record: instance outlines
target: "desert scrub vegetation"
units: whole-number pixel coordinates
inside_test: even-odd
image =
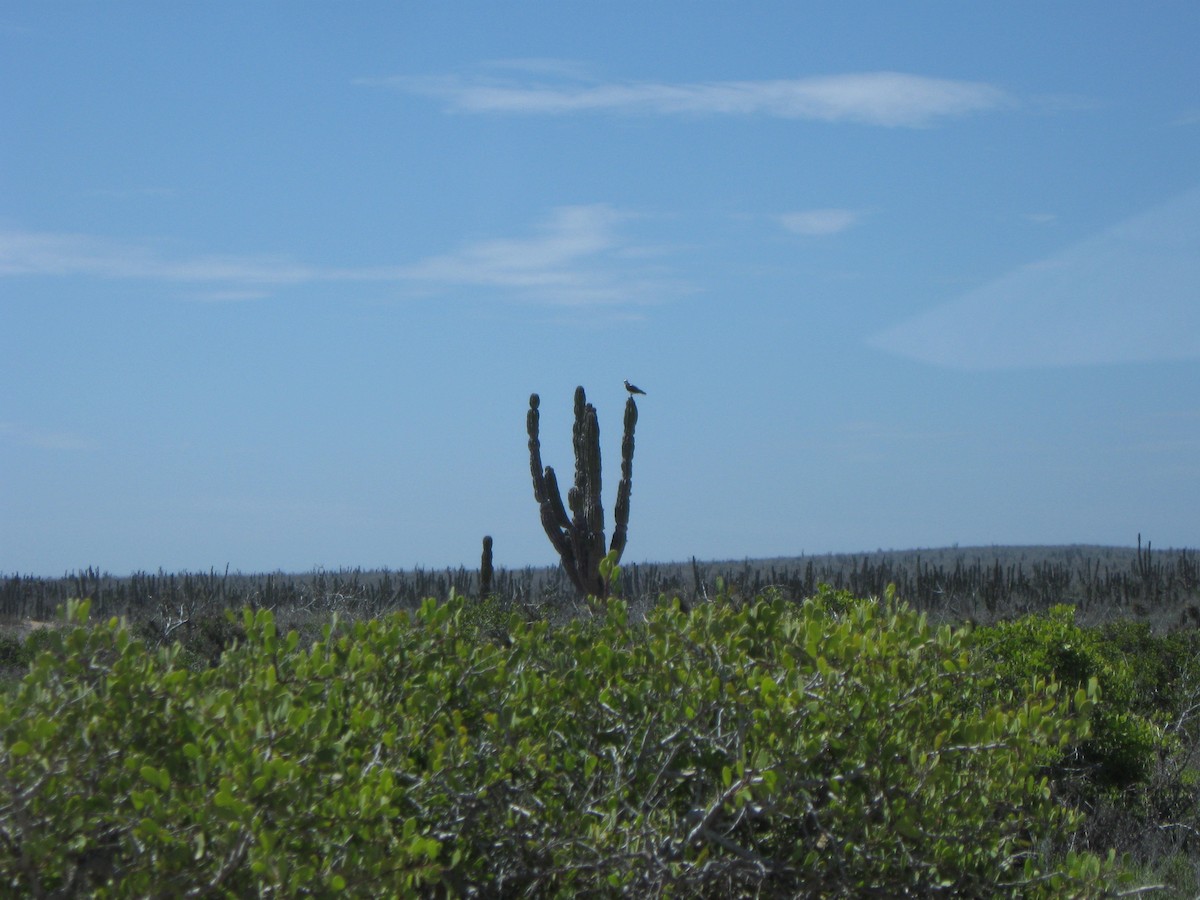
[[[244,610],[241,636],[208,668],[183,660],[179,646],[140,641],[118,618],[89,625],[87,602],[76,603],[0,709],[0,884],[14,896],[478,895],[483,896],[1101,896],[1117,879],[1115,859],[1070,845],[1082,815],[1054,797],[1046,759],[1088,738],[1097,685],[1069,686],[1041,676],[1004,681],[974,665],[969,633],[928,620],[890,597],[877,602],[826,591],[799,605],[771,593],[738,604],[722,597],[686,612],[665,599],[637,618],[621,600],[598,604],[599,614],[556,624],[485,608],[459,596],[373,619],[327,623],[314,642],[279,633],[270,610]]]
[[[1200,631],[1188,626],[1156,635],[1148,622],[1118,618],[1093,627],[1080,627],[1074,607],[1056,606],[1047,611],[977,629],[971,637],[976,666],[990,674],[998,685],[1022,683],[1032,677],[1050,678],[1067,685],[1096,679],[1100,694],[1092,712],[1090,733],[1083,741],[1062,746],[1048,762],[1056,795],[1086,814],[1076,838],[1077,846],[1095,849],[1111,847],[1146,874],[1145,879],[1161,881],[1168,897],[1196,897],[1200,888]]]
[[[942,621],[1000,621],[1070,603],[1090,625],[1125,616],[1151,622],[1157,631],[1181,625],[1200,626],[1200,561],[1195,550],[1151,550],[1148,545],[1136,549],[1094,546],[949,548],[750,560],[673,563],[622,562],[621,596],[636,610],[653,604],[662,593],[694,603],[718,594],[717,581],[746,598],[774,589],[797,601],[813,596],[822,584],[860,596],[881,596],[890,584],[909,605]],[[272,609],[279,620],[304,629],[294,616],[326,621],[335,610],[343,617],[374,617],[400,609],[416,609],[425,598],[447,599],[452,592],[474,596],[496,595],[510,605],[554,614],[578,604],[578,591],[561,564],[553,567],[489,568],[485,586],[482,569],[317,569],[309,573],[141,572],[118,577],[90,567],[55,579],[7,573],[0,580],[0,621],[48,620],[70,598],[90,598],[94,616],[152,620],[164,631],[186,618],[246,606]]]

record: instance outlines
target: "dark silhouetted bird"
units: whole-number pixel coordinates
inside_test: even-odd
[[[642,390],[636,386],[631,384],[628,380],[625,380],[624,383],[626,390],[631,394],[638,394],[645,395],[646,392]]]

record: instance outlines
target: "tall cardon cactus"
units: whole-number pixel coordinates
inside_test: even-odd
[[[584,596],[607,597],[608,583],[601,573],[601,561],[610,553],[618,562],[625,548],[628,528],[637,406],[631,394],[625,405],[621,474],[614,514],[614,529],[611,542],[606,549],[601,491],[601,462],[598,421],[595,408],[587,401],[581,385],[575,390],[573,440],[575,459],[575,481],[568,493],[569,517],[562,499],[553,467],[542,465],[539,436],[539,395],[532,393],[527,418],[531,470],[535,499],[539,505],[543,528],[560,557],[564,569],[579,593]]]

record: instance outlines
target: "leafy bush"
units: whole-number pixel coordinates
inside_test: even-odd
[[[1000,689],[1011,690],[1033,677],[1049,678],[1071,688],[1095,681],[1099,687],[1099,699],[1092,716],[1090,736],[1070,746],[1067,753],[1052,761],[1072,766],[1082,764],[1092,785],[1120,790],[1147,780],[1160,750],[1166,747],[1162,731],[1136,708],[1137,686],[1130,662],[1103,640],[1099,632],[1080,628],[1074,621],[1074,607],[1059,604],[1043,614],[1033,614],[1014,620],[978,629],[973,636],[975,657],[981,668],[993,670]]]
[[[1200,721],[1195,714],[1200,702],[1200,630],[1192,628],[1177,630],[1161,635],[1152,634],[1149,623],[1122,619],[1105,623],[1096,630],[1099,645],[1106,655],[1124,660],[1130,679],[1130,710],[1179,735],[1191,745],[1200,740]]]
[[[675,894],[722,897],[742,894],[1043,896],[1096,895],[1112,877],[1112,863],[1076,853],[1055,861],[1041,851],[1078,824],[1078,815],[1055,804],[1038,766],[1045,751],[1084,740],[1091,698],[1036,677],[1002,697],[972,669],[965,637],[897,605],[828,596],[798,607],[772,598],[735,607],[713,602],[688,613],[664,603],[633,624],[623,603],[611,602],[602,617],[556,627],[511,616],[502,641],[460,600],[326,630],[323,639],[303,650],[295,633],[279,637],[270,611],[244,612],[245,639],[209,669],[188,669],[175,647],[147,648],[117,620],[86,628],[87,603],[75,605],[57,646],[42,653],[14,696],[0,704],[0,884],[15,895],[92,893],[97,896],[351,892],[360,896],[482,892],[490,895]]]
[[[45,649],[60,646],[61,636],[57,628],[36,628],[27,634],[24,641],[27,661],[31,660]]]
[[[25,642],[18,635],[7,633],[0,633],[0,670],[22,668],[28,663],[30,655],[25,646]]]
[[[1200,743],[1200,631],[1188,628],[1155,636],[1146,623],[1118,619],[1095,630],[1104,653],[1123,662],[1129,672],[1132,686],[1128,713],[1149,722],[1158,730],[1155,761],[1149,777],[1120,793],[1096,804],[1087,824],[1087,839],[1096,845],[1117,846],[1148,866],[1158,867],[1177,856],[1193,868],[1200,831],[1200,773],[1196,768],[1196,756]],[[1195,897],[1196,872],[1179,882],[1179,896]]]

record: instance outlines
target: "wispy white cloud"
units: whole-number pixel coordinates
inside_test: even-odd
[[[825,209],[813,209],[782,214],[776,217],[778,222],[787,230],[798,235],[811,236],[822,236],[835,234],[847,230],[860,220],[862,214],[852,209],[829,208]]]
[[[1069,366],[1200,358],[1200,188],[1195,188],[1043,261],[1028,265],[972,292],[871,337],[870,344],[908,358],[951,368],[980,370],[1026,367]]]
[[[1192,126],[1200,124],[1200,107],[1194,107],[1185,110],[1178,115],[1171,123],[1176,126]]]
[[[634,309],[609,306],[578,306],[576,307],[563,307],[537,320],[542,324],[590,331],[594,329],[611,328],[621,328],[645,322],[647,318],[645,313]]]
[[[563,272],[580,259],[593,256],[616,246],[615,227],[623,216],[608,206],[596,205],[558,208],[533,237],[513,239],[488,239],[469,244],[449,254],[432,257],[401,271],[409,277],[438,281],[522,287],[537,286],[561,280]]]
[[[1043,93],[1024,97],[1023,107],[1036,114],[1055,115],[1063,113],[1079,113],[1095,111],[1104,109],[1108,103],[1095,96],[1073,93]]]
[[[509,58],[490,60],[482,64],[481,68],[494,71],[517,72],[528,75],[547,76],[584,81],[594,81],[590,68],[580,61],[553,57],[527,57],[523,58]]]
[[[667,290],[673,293],[678,289],[658,267],[636,259],[642,254],[619,234],[617,226],[630,217],[606,205],[559,207],[530,237],[480,240],[397,271],[405,280],[444,285],[470,285],[513,290],[528,298],[564,305],[644,301]]]
[[[751,115],[900,127],[923,127],[940,119],[1013,106],[1017,101],[1001,88],[982,82],[942,79],[895,72],[869,72],[795,79],[724,81],[681,83],[638,81],[596,82],[565,78],[521,81],[510,78],[437,76],[362,78],[357,83],[389,87],[404,93],[436,98],[455,112],[559,115],[586,112],[614,112],[668,115]]]
[[[167,187],[143,186],[141,187],[117,188],[98,188],[90,189],[87,193],[92,196],[115,200],[146,199],[168,200],[173,199],[179,195],[179,190]]]
[[[96,445],[94,441],[81,435],[65,431],[53,431],[11,422],[0,422],[0,439],[5,439],[21,445],[42,449],[66,451],[85,450],[93,449]]]
[[[203,256],[181,259],[166,258],[151,246],[81,234],[0,230],[0,276],[33,275],[71,276],[78,275],[118,279],[149,279],[194,282],[200,281],[281,284],[309,281],[319,276],[319,270],[282,260],[263,257],[219,256]]]
[[[1040,225],[1047,225],[1052,224],[1057,221],[1057,215],[1049,212],[1035,212],[1025,214],[1024,217],[1029,222]]]
[[[112,279],[169,281],[203,286],[192,299],[211,301],[243,301],[268,296],[272,288],[318,282],[355,281],[393,283],[414,292],[432,293],[463,287],[486,289],[529,300],[559,304],[640,303],[685,289],[653,260],[660,251],[633,243],[617,227],[631,217],[604,204],[559,207],[527,237],[485,239],[467,243],[454,250],[411,263],[351,268],[313,266],[284,259],[252,256],[203,256],[172,259],[153,246],[75,234],[0,230],[0,276],[79,276]]]
[[[249,288],[229,288],[196,292],[189,295],[190,299],[202,302],[215,303],[237,303],[264,299],[272,295],[269,290]]]

